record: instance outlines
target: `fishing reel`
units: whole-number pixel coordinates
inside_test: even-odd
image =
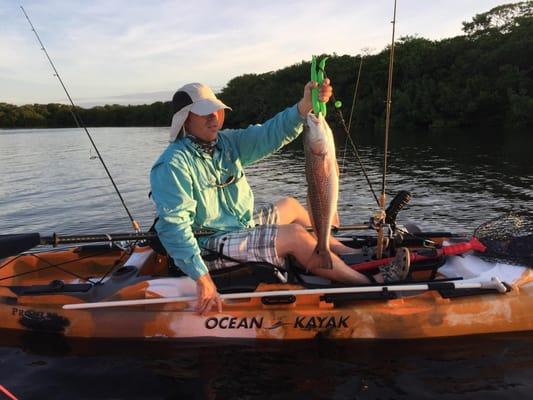
[[[396,194],[396,195],[391,201],[385,211],[379,209],[370,219],[370,226],[376,230],[382,227],[387,227],[393,234],[396,230],[396,219],[399,212],[401,210],[408,204],[412,197],[409,191],[402,190]]]
[[[370,217],[369,225],[371,229],[377,230],[381,236],[383,241],[382,246],[383,251],[390,255],[394,254],[396,247],[399,247],[405,238],[401,229],[397,229],[396,220],[398,213],[402,209],[408,204],[412,197],[410,192],[402,190],[396,194],[389,204],[386,210],[379,210]]]
[[[385,211],[385,223],[391,226],[392,230],[395,231],[396,229],[396,219],[399,212],[401,210],[408,204],[412,197],[409,191],[402,190],[396,194],[396,196],[390,201],[389,205]]]

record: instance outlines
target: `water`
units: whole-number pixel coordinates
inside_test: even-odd
[[[454,398],[527,398],[533,388],[533,334],[518,334],[427,341],[336,343],[320,342],[266,345],[243,343],[206,346],[198,345],[63,342],[53,338],[16,336],[0,331],[0,383],[22,399],[52,398],[57,399],[178,399],[265,399]],[[423,229],[471,232],[481,223],[509,209],[533,209],[533,167],[530,161],[533,139],[528,132],[470,132],[435,132],[422,135],[396,134],[390,148],[390,165],[387,183],[389,199],[399,190],[409,190],[415,195],[408,207],[399,214],[399,222],[415,222]],[[4,234],[30,232],[71,234],[130,231],[129,222],[98,160],[90,159],[94,154],[84,133],[75,129],[51,129],[47,130],[0,130],[0,226]],[[152,204],[148,199],[150,166],[168,142],[164,128],[94,128],[91,132],[134,217],[146,228],[150,226],[154,215]],[[258,205],[289,195],[305,202],[303,157],[298,147],[294,147],[257,164],[247,171]],[[350,157],[342,177],[339,209],[342,222],[348,224],[366,221],[376,206],[358,166]],[[382,154],[379,146],[367,139],[361,141],[359,151],[376,190],[380,191]]]

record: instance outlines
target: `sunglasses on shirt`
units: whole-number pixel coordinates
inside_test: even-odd
[[[213,187],[222,188],[226,187],[232,184],[236,181],[236,179],[234,175],[230,175],[232,176],[228,176],[228,178],[222,183],[213,183],[212,185]]]

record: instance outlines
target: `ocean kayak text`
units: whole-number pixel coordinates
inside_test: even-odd
[[[331,316],[327,316],[323,317],[319,316],[299,316],[294,319],[293,323],[284,323],[276,322],[269,326],[265,326],[263,317],[211,317],[205,320],[205,327],[208,329],[213,329],[217,328],[222,329],[239,329],[266,328],[271,329],[275,327],[280,327],[284,325],[292,325],[293,328],[308,329],[319,329],[323,328],[327,329],[336,328],[348,328],[347,322],[350,316],[341,316],[337,317]]]

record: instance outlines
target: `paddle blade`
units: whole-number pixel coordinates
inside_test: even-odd
[[[10,257],[21,253],[30,249],[40,244],[40,233],[30,233],[28,234],[20,234],[4,235],[0,235],[0,258]]]
[[[474,235],[488,250],[482,254],[482,258],[487,258],[491,260],[514,264],[533,266],[533,213],[528,211],[519,211],[517,212],[511,212],[487,222],[480,226],[475,230]]]

